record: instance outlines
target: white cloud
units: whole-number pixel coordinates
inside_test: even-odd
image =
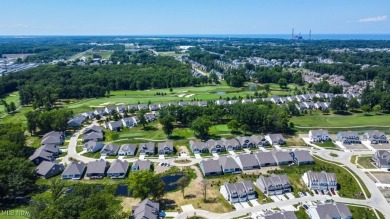
[[[359,19],[358,22],[379,22],[386,21],[387,19],[387,15],[383,15],[385,16],[380,16],[368,18]]]

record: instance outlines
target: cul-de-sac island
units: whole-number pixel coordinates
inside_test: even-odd
[[[388,25],[387,16],[370,17],[351,20],[351,16],[339,27],[324,25],[333,20],[322,20],[313,14],[318,25],[305,29],[307,23],[283,29],[284,34],[264,35],[238,35],[240,31],[247,32],[245,23],[252,24],[251,13],[243,13],[243,5],[227,1],[225,6],[209,6],[222,14],[230,10],[226,5],[234,5],[242,23],[238,26],[228,17],[217,18],[199,10],[199,21],[180,13],[191,9],[173,5],[188,4],[200,9],[191,3],[136,3],[134,8],[148,5],[155,15],[137,14],[144,19],[131,21],[144,26],[128,26],[127,33],[116,27],[116,20],[109,25],[98,18],[99,27],[86,20],[88,27],[68,18],[76,27],[50,28],[49,11],[38,15],[47,19],[48,26],[32,25],[36,18],[31,18],[31,25],[12,26],[17,13],[6,12],[8,24],[0,27],[6,34],[0,40],[0,218],[60,219],[65,218],[101,219],[120,218],[143,219],[227,219],[387,219],[390,215],[390,36],[374,30],[375,25]],[[165,26],[157,21],[161,10],[168,5],[183,17],[175,17],[181,35],[173,30],[175,25]],[[212,33],[227,30],[228,35],[189,35],[187,24],[200,33]],[[30,12],[34,6],[19,5],[16,1],[5,5],[11,12],[15,6]],[[113,17],[130,19],[129,15],[106,13]],[[344,34],[316,34],[312,28],[319,32],[339,32]],[[359,2],[354,7],[375,7]],[[257,20],[262,16],[248,8]],[[274,24],[284,27],[288,19]],[[264,26],[268,33],[279,30]],[[204,17],[220,20],[219,25],[209,20]],[[307,2],[300,7],[313,9]],[[365,34],[347,34],[356,30]],[[59,2],[44,6],[50,9]],[[90,8],[102,7],[99,2]],[[230,29],[222,29],[227,22]],[[264,3],[272,9],[272,3]],[[157,33],[151,35],[149,28]],[[171,18],[163,17],[166,22]]]

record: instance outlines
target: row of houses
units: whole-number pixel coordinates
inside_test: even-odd
[[[249,181],[234,183],[228,183],[226,182],[221,186],[220,191],[226,200],[233,204],[240,202],[247,202],[253,199],[256,199],[256,194],[253,185],[254,185],[264,194],[268,196],[281,195],[287,193],[292,192],[292,186],[290,180],[286,174],[279,175],[271,174],[270,176],[266,176],[260,175],[258,179],[253,183]],[[308,171],[303,174],[302,178],[305,183],[311,190],[332,191],[337,191],[338,182],[334,173]]]
[[[220,140],[215,140],[211,139],[205,142],[194,141],[192,140],[189,142],[191,151],[195,154],[206,153],[216,153],[225,151],[229,151],[240,150],[248,148],[255,148],[264,147],[270,145],[282,145],[286,143],[286,141],[282,134],[271,134],[264,136],[255,135],[249,136],[245,136],[228,139],[223,138]]]
[[[361,140],[366,141],[367,141],[371,144],[388,144],[389,142],[384,132],[376,130],[369,130],[365,132],[364,132],[362,136],[362,138],[360,138],[359,133],[356,131],[347,131],[339,132],[337,135],[337,140],[342,142],[344,144],[360,144]],[[311,142],[318,142],[327,141],[331,140],[329,136],[329,134],[327,130],[320,129],[318,130],[310,130],[309,133],[309,137]]]
[[[200,161],[200,168],[204,176],[221,175],[221,174],[236,173],[247,170],[259,169],[262,167],[282,165],[286,165],[294,163],[300,165],[313,164],[314,160],[311,155],[308,151],[301,150],[287,151],[277,150],[273,150],[268,152],[261,152],[250,154],[240,154],[235,157],[229,156],[222,156],[215,160],[211,159]]]
[[[92,140],[84,144],[83,149],[85,151],[93,153],[100,151],[101,156],[134,156],[138,150],[140,155],[152,155],[157,154],[162,155],[173,154],[174,152],[173,142],[170,141],[157,143],[157,148],[154,142],[141,143],[140,142],[138,146],[134,144],[124,144],[119,147],[119,145],[112,143],[105,144]]]
[[[118,131],[123,127],[133,127],[138,126],[138,124],[140,121],[141,120],[137,117],[139,116],[133,116],[131,117],[126,117],[121,119],[117,121],[112,121],[104,124],[104,127],[112,131]],[[159,112],[153,111],[149,113],[145,113],[144,115],[146,122],[152,122],[156,120]]]
[[[37,175],[41,176],[47,179],[57,175],[61,174],[62,179],[70,179],[77,180],[81,179],[84,175],[91,179],[97,179],[102,178],[106,176],[114,179],[117,178],[124,178],[127,174],[131,165],[128,161],[124,161],[117,159],[110,165],[106,160],[101,159],[95,161],[89,162],[88,165],[82,162],[72,161],[65,169],[63,164],[61,164],[54,162],[44,161],[39,164],[36,169]],[[137,160],[132,164],[131,169],[132,172],[142,170],[150,170],[152,166],[150,160]]]

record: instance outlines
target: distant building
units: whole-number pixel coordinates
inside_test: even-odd
[[[333,173],[328,173],[324,171],[320,172],[317,172],[309,171],[305,173],[304,173],[302,177],[303,180],[308,187],[313,190],[332,191],[330,190],[337,191],[338,187],[338,182],[335,174]]]
[[[319,204],[315,206],[311,206],[307,211],[309,215],[312,219],[328,219],[326,218],[333,219],[352,219],[352,214],[348,208],[348,206],[344,204],[340,203],[328,203],[324,204]]]
[[[226,182],[221,186],[220,191],[223,197],[229,202],[233,204],[235,203],[242,202],[247,202],[250,200],[256,199],[256,193],[253,187],[253,183],[249,181],[245,181],[245,182],[232,183],[228,183]]]
[[[267,177],[261,175],[256,181],[255,184],[264,194],[269,195],[280,195],[289,192],[291,192],[291,184],[287,176],[288,175],[282,174],[284,175],[278,175],[272,174],[271,176]]]
[[[374,161],[376,166],[381,169],[390,169],[390,151],[382,150],[377,150],[375,154],[373,155],[372,160]]]
[[[319,142],[326,141],[330,140],[328,131],[327,130],[323,130],[322,129],[318,130],[310,130],[309,133],[310,142]]]

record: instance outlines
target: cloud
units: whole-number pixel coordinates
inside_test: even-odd
[[[387,15],[383,15],[385,16],[380,16],[368,18],[359,19],[358,22],[364,23],[365,22],[379,22],[386,21],[387,19]]]

